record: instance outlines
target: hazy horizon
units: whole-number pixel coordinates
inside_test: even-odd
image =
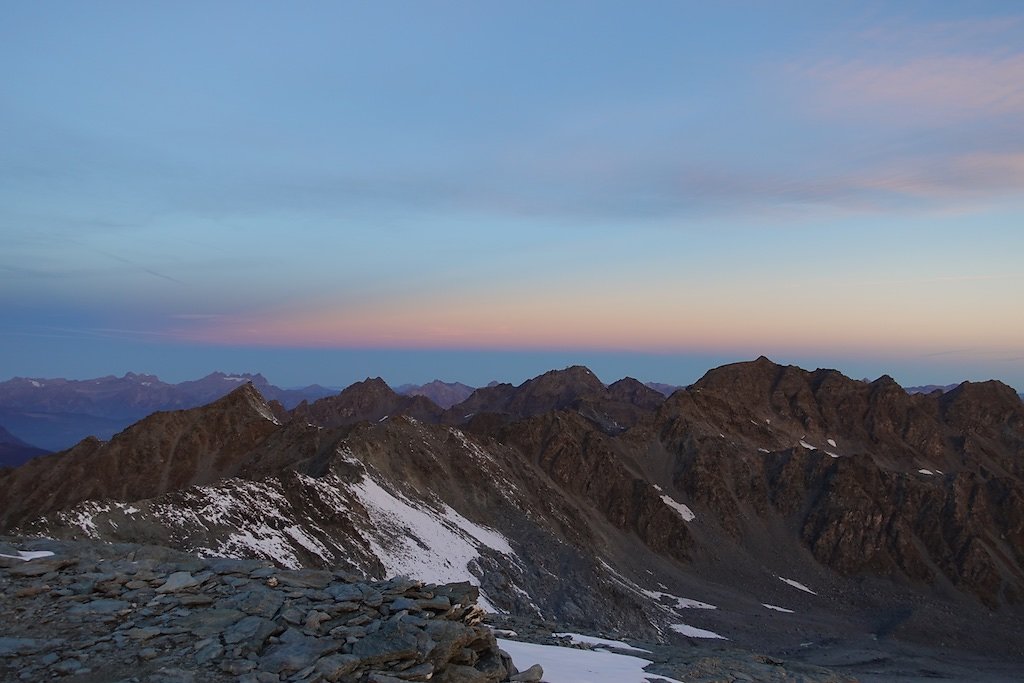
[[[856,379],[890,374],[904,386],[996,378],[1024,391],[1024,10],[1018,3],[696,3],[654,2],[464,3],[146,4],[100,1],[80,4],[9,3],[0,30],[0,131],[0,376],[90,377],[136,371],[175,380],[196,378],[214,370],[262,372],[277,385],[343,384],[377,374],[395,383],[519,381],[553,368],[584,363],[606,381],[629,375],[645,380],[687,385],[713,366],[763,356],[809,369],[831,366]]]

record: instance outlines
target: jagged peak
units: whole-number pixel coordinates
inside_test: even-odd
[[[213,403],[194,410],[202,410],[217,409],[224,410],[241,409],[245,411],[255,411],[260,417],[274,422],[278,422],[269,403],[252,382],[246,382]]]
[[[752,361],[742,361],[723,365],[709,370],[692,386],[700,390],[720,388],[730,390],[739,384],[750,384],[756,380],[762,382],[770,382],[781,373],[790,368],[805,372],[794,366],[782,366],[762,355]]]
[[[573,365],[562,369],[550,370],[524,383],[521,387],[534,386],[540,384],[578,384],[591,387],[605,387],[604,383],[588,368],[582,365]]]
[[[392,395],[396,393],[391,388],[380,376],[372,378],[368,377],[362,381],[356,382],[343,389],[340,395],[380,394],[387,395]]]
[[[946,404],[962,401],[982,402],[992,404],[1004,404],[1011,406],[1019,404],[1021,399],[1013,388],[998,380],[989,380],[978,382],[965,381],[941,396]]]

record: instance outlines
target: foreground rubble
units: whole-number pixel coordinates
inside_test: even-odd
[[[139,545],[0,540],[0,679],[33,681],[57,675],[69,681],[146,681],[154,683],[185,683],[193,681],[304,681],[496,683],[502,681],[538,680],[536,668],[520,676],[508,656],[499,649],[490,628],[480,623],[483,613],[476,605],[477,589],[469,584],[430,585],[404,578],[372,582],[347,574],[322,570],[282,570],[261,561],[214,558],[202,559],[159,547]]]

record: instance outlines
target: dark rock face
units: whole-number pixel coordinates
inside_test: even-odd
[[[676,483],[697,501],[715,508],[728,532],[742,536],[742,506],[778,510],[799,528],[800,537],[822,563],[845,574],[903,575],[915,581],[931,583],[940,575],[991,605],[1021,601],[1024,582],[1021,527],[1024,493],[1024,407],[1011,389],[997,382],[966,383],[942,395],[909,395],[887,376],[870,383],[853,381],[830,369],[810,372],[761,360],[714,369],[692,387],[671,397],[658,416],[665,447],[683,456]],[[715,430],[723,430],[717,444]]]

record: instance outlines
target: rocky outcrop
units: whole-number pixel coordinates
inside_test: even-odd
[[[509,656],[500,650],[490,629],[483,625],[475,587],[466,584],[432,585],[404,578],[370,582],[335,571],[289,571],[251,560],[201,559],[157,547],[35,541],[27,552],[16,539],[0,539],[0,612],[11,617],[0,621],[0,677],[4,680],[37,680],[55,675],[75,676],[74,680],[170,682],[303,680],[312,682],[381,683],[430,680],[445,683],[498,683],[519,673]]]
[[[327,428],[352,425],[363,421],[376,422],[393,415],[404,415],[428,422],[439,422],[443,410],[423,395],[402,396],[393,391],[379,376],[353,384],[337,395],[321,399],[311,404],[302,401],[292,412],[293,419],[307,422]]]

